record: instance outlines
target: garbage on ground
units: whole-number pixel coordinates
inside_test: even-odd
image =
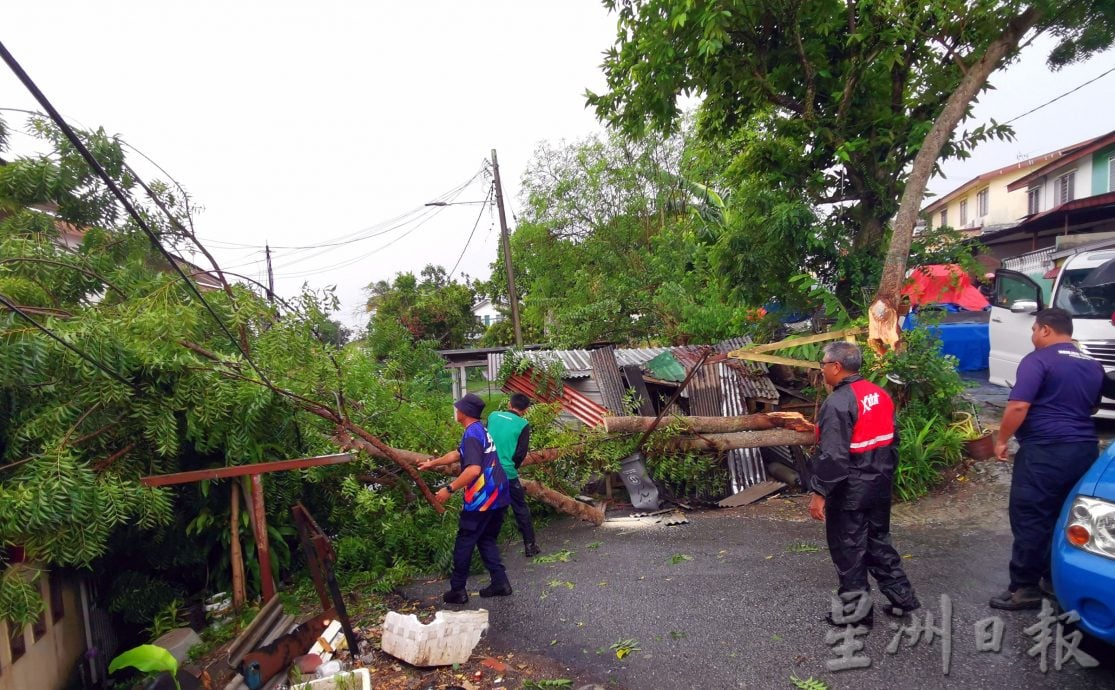
[[[368,669],[361,668],[351,671],[336,674],[308,682],[292,685],[290,690],[372,690],[372,684],[371,674]]]
[[[425,667],[466,663],[488,627],[488,610],[482,609],[475,611],[437,611],[431,624],[423,625],[414,614],[404,615],[391,611],[387,612],[383,625],[381,644],[383,651],[414,666]]]

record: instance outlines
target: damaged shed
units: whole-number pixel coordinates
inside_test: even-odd
[[[521,356],[542,366],[555,360],[562,364],[563,389],[559,395],[546,395],[529,376],[515,374],[505,384],[506,390],[523,393],[536,400],[562,402],[565,416],[588,426],[600,425],[605,415],[629,415],[633,406],[644,416],[656,416],[694,368],[700,366],[667,413],[711,417],[732,417],[778,410],[780,393],[768,376],[767,364],[728,358],[727,353],[750,345],[749,338],[735,338],[710,346],[623,348],[605,345],[590,349],[529,351]],[[768,481],[767,463],[776,463],[786,470],[773,469],[786,481],[795,482],[800,466],[801,449],[777,448],[736,448],[725,452],[731,496]],[[505,352],[488,352],[488,379],[496,379],[503,363]],[[699,366],[707,351],[710,356]]]

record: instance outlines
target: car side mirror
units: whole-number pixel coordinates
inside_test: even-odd
[[[1038,302],[1027,300],[1020,300],[1011,304],[1010,309],[1011,312],[1017,314],[1028,314],[1036,312],[1038,309]]]

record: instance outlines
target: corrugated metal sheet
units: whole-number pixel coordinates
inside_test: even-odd
[[[725,397],[759,400],[776,404],[779,399],[779,393],[767,376],[766,364],[727,359],[722,356],[732,350],[745,347],[751,343],[749,338],[742,337],[724,341],[713,346],[717,354],[710,357],[711,361],[723,360],[736,375],[731,377],[721,375],[722,386],[726,386]],[[617,365],[621,367],[632,365],[643,366],[652,359],[664,353],[670,353],[687,370],[693,367],[703,354],[707,346],[690,345],[671,348],[652,347],[644,348],[618,348],[614,351]],[[593,371],[589,350],[540,350],[524,352],[524,356],[536,362],[544,362],[556,359],[561,362],[565,370],[564,379],[569,380],[591,378]],[[503,353],[489,353],[487,357],[489,378],[495,381],[503,360]],[[593,385],[594,393],[598,396],[598,387]]]
[[[593,373],[589,350],[546,350],[525,352],[524,356],[534,362],[544,362],[551,358],[559,360],[565,369],[565,378],[570,379],[590,377]],[[614,351],[618,367],[630,365],[642,365],[659,354],[671,351],[671,348],[619,348]],[[497,375],[503,360],[503,353],[490,353],[488,357],[488,370],[493,379]]]
[[[624,400],[627,389],[617,364],[614,346],[606,346],[595,349],[590,352],[590,358],[593,368],[592,376],[596,381],[601,393],[605,407],[609,409],[613,414],[625,414]]]
[[[569,386],[564,386],[560,396],[543,398],[539,395],[535,385],[528,377],[517,374],[509,378],[505,385],[506,389],[524,394],[534,400],[539,400],[545,402],[560,402],[563,410],[590,427],[598,426],[603,423],[603,418],[607,411],[604,407],[592,401]]]

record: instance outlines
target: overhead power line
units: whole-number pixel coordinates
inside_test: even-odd
[[[8,309],[29,323],[47,336],[112,378],[131,388],[135,388],[136,384],[128,380],[111,368],[93,357],[80,350],[52,331],[35,320],[18,306],[0,294],[0,303]]]
[[[272,385],[269,379],[255,363],[246,350],[201,293],[196,284],[187,277],[175,257],[161,243],[156,235],[125,193],[108,174],[74,131],[66,122],[2,42],[0,42],[0,56],[46,112],[94,172],[133,219],[144,234],[148,237],[154,248],[162,254],[172,268],[207,310],[219,327],[240,352],[250,366],[268,386]]]
[[[1044,108],[1061,99],[1091,84],[1105,76],[1115,71],[1115,67],[1112,67],[1099,75],[1081,84],[1076,87],[1053,98],[1003,123],[1004,125],[1012,123],[1039,110]]]
[[[489,189],[488,194],[484,201],[485,206],[482,206],[472,229],[469,234],[464,247],[461,253],[453,267],[449,273],[447,279],[451,280],[462,260],[471,242],[485,210],[490,202],[491,197],[494,191],[494,183]]]

